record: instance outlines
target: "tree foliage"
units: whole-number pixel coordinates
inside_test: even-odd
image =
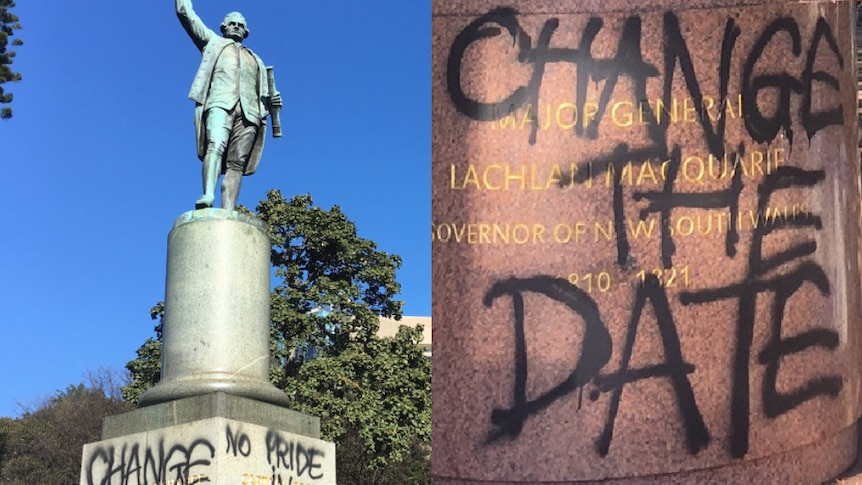
[[[340,355],[352,340],[364,341],[375,335],[378,328],[378,316],[400,318],[402,302],[393,298],[401,291],[395,279],[396,270],[402,265],[400,257],[377,250],[375,242],[357,236],[356,226],[335,206],[328,211],[314,206],[310,195],[301,195],[285,200],[279,191],[273,190],[257,207],[257,215],[268,224],[272,247],[271,260],[278,283],[272,293],[273,383],[284,389],[289,379],[297,376],[300,366],[304,363],[302,354],[294,351],[297,345],[312,345],[324,355]],[[323,307],[335,309],[324,316],[311,311]]]
[[[142,394],[153,386],[160,380],[161,358],[162,325],[164,314],[164,302],[160,302],[150,309],[151,319],[159,321],[155,328],[156,337],[147,339],[136,352],[137,358],[127,363],[126,367],[132,381],[121,389],[122,397],[129,403],[136,404]]]
[[[321,417],[321,433],[339,444],[337,456],[339,483],[357,485],[369,485],[381,483],[408,483],[404,478],[395,479],[403,473],[399,465],[415,457],[415,447],[430,442],[431,422],[431,364],[417,347],[422,338],[422,329],[402,326],[394,338],[373,338],[351,341],[341,353],[310,360],[300,367],[298,375],[287,382],[286,390],[293,397],[294,409]]]
[[[340,485],[402,484],[413,485],[430,483],[431,365],[418,347],[423,331],[403,326],[394,338],[378,338],[378,317],[401,318],[402,301],[394,299],[401,289],[394,276],[401,265],[400,257],[379,250],[373,241],[359,237],[355,226],[336,206],[327,211],[313,205],[311,195],[301,195],[286,199],[275,189],[256,207],[256,213],[268,226],[272,244],[271,259],[277,281],[271,296],[271,380],[291,396],[291,408],[321,417],[321,437],[337,442],[337,471]],[[155,339],[148,339],[138,351],[138,358],[126,364],[134,382],[123,389],[123,396],[133,402],[158,380],[161,348],[161,319],[164,308],[161,303],[151,310],[151,318],[159,320]],[[314,359],[302,350],[314,347]]]
[[[84,445],[101,439],[102,421],[104,417],[128,410],[133,408],[121,398],[116,375],[112,371],[103,370],[91,375],[88,384],[69,385],[64,391],[59,391],[36,406],[25,410],[18,419],[0,418],[0,483],[5,485],[44,484],[67,484],[78,483],[81,466],[81,450]]]
[[[0,0],[0,103],[5,104],[11,103],[14,95],[4,92],[3,83],[18,81],[22,79],[21,74],[13,71],[10,66],[13,62],[16,52],[8,49],[10,38],[15,35],[15,30],[21,29],[21,25],[17,16],[10,11],[15,5],[14,0]],[[7,106],[0,109],[0,119],[8,119],[12,117],[12,108]],[[10,41],[12,46],[19,46],[23,44],[21,38],[17,38]]]

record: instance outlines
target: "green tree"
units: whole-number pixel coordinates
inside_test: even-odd
[[[294,400],[293,408],[320,417],[322,434],[338,442],[337,460],[339,483],[357,485],[392,483],[408,484],[403,464],[416,462],[416,446],[430,442],[431,418],[431,364],[417,347],[422,338],[422,328],[401,327],[394,338],[371,338],[351,341],[340,354],[316,358],[301,365],[297,377],[287,381],[286,389]]]
[[[401,318],[402,302],[393,298],[401,291],[395,279],[396,270],[402,265],[400,257],[377,250],[375,242],[357,236],[356,226],[335,206],[327,211],[313,205],[311,195],[300,195],[287,200],[275,189],[257,206],[257,215],[268,224],[272,247],[271,260],[278,282],[272,294],[272,310],[273,354],[272,379],[277,386],[285,388],[290,378],[296,377],[303,362],[303,354],[294,352],[297,345],[312,345],[325,355],[341,355],[351,341],[364,341],[377,333],[379,316]],[[322,316],[311,310],[326,306],[336,310]]]
[[[309,194],[286,199],[275,189],[256,207],[256,215],[268,224],[272,246],[271,259],[277,281],[271,296],[271,380],[292,397],[292,408],[321,417],[322,438],[338,443],[337,464],[340,485],[400,484],[415,485],[430,483],[431,365],[418,348],[422,330],[402,327],[394,338],[378,338],[378,317],[401,318],[402,302],[394,298],[401,291],[394,274],[401,265],[400,257],[378,250],[375,242],[359,237],[355,225],[336,206],[327,211],[315,206]],[[138,357],[127,365],[134,382],[123,389],[124,396],[132,402],[157,381],[160,362],[161,317],[164,309],[160,303],[151,312],[152,319],[159,319],[155,339],[148,339],[138,351]],[[317,357],[309,360],[302,350],[313,346]],[[319,308],[331,308],[332,312],[314,312]]]
[[[9,10],[15,7],[14,0],[0,0],[0,103],[5,104],[11,103],[13,96],[10,92],[6,94],[2,85],[7,82],[21,81],[22,77],[21,74],[13,71],[10,66],[16,54],[15,50],[7,50],[10,41],[10,37],[14,36],[14,31],[21,28],[18,17]],[[0,119],[8,119],[12,117],[12,108],[7,106],[0,109]],[[11,46],[19,46],[23,44],[21,38],[17,38],[11,41]]]
[[[91,375],[89,384],[70,385],[63,391],[59,391],[33,408],[25,409],[21,417],[14,419],[0,418],[0,481],[3,485],[46,484],[78,484],[80,473],[82,447],[87,443],[101,440],[102,418],[133,408],[120,397],[116,376],[110,371],[103,370]]]
[[[147,339],[137,351],[137,358],[127,363],[126,368],[129,373],[131,382],[121,389],[122,397],[129,403],[136,404],[142,394],[156,384],[160,378],[161,356],[162,325],[164,314],[164,302],[160,302],[150,309],[151,319],[159,321],[155,328],[156,337]]]

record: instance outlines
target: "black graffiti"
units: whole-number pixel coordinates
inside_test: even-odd
[[[811,112],[813,81],[823,82],[835,91],[839,91],[840,87],[838,80],[832,75],[822,71],[814,71],[814,65],[821,40],[824,36],[831,51],[837,58],[839,67],[843,69],[843,60],[830,26],[822,17],[818,19],[809,49],[806,54],[806,67],[800,79],[786,72],[754,75],[755,68],[764,51],[774,37],[783,32],[790,37],[793,57],[798,57],[801,53],[801,34],[795,19],[787,17],[777,19],[768,25],[755,44],[744,67],[742,86],[743,90],[743,109],[746,114],[745,123],[748,132],[755,141],[766,142],[773,140],[782,129],[792,145],[793,137],[791,111],[793,94],[803,94],[803,100],[799,115],[809,138],[826,126],[843,124],[843,107],[839,105],[828,110],[816,113]],[[779,92],[777,105],[773,116],[767,116],[762,113],[757,101],[760,91],[774,89]]]
[[[688,375],[696,368],[684,360],[678,334],[664,288],[655,276],[649,275],[638,288],[622,354],[620,368],[616,373],[600,374],[610,358],[613,344],[595,301],[585,292],[563,279],[540,275],[528,278],[510,278],[494,283],[484,297],[484,305],[491,307],[498,298],[508,296],[512,299],[515,336],[513,399],[510,408],[495,408],[491,415],[492,430],[486,442],[519,436],[526,421],[553,403],[590,383],[596,386],[589,397],[596,401],[602,392],[612,392],[608,416],[602,434],[596,441],[596,451],[601,457],[608,454],[624,385],[644,379],[669,378],[686,431],[686,442],[690,453],[696,454],[709,444],[710,434],[698,407]],[[739,459],[747,453],[750,422],[749,388],[750,382],[749,364],[755,321],[757,295],[768,292],[775,294],[771,323],[771,338],[757,359],[766,367],[762,390],[765,416],[775,418],[812,399],[822,396],[837,397],[843,386],[842,376],[837,374],[814,378],[798,389],[788,393],[778,392],[776,382],[781,358],[816,347],[833,350],[839,345],[839,336],[834,330],[817,327],[791,337],[782,337],[782,325],[787,301],[806,283],[812,283],[823,296],[831,294],[828,279],[822,268],[812,260],[803,260],[817,251],[816,240],[795,241],[790,247],[769,257],[764,257],[762,251],[764,238],[774,233],[796,228],[822,229],[821,217],[813,213],[804,213],[792,218],[765,218],[754,229],[751,236],[747,275],[742,281],[726,287],[680,293],[680,300],[685,306],[733,298],[739,299],[731,395],[731,454]],[[525,336],[525,293],[534,293],[563,304],[585,323],[581,354],[571,374],[563,381],[533,400],[526,399],[528,359]],[[825,171],[785,166],[766,176],[758,188],[757,213],[765,213],[772,195],[779,190],[813,188],[825,179]],[[644,307],[648,300],[652,305],[664,351],[663,363],[636,369],[628,368]],[[792,271],[770,276],[778,267],[801,260]]]
[[[696,402],[693,390],[687,375],[695,371],[695,367],[683,359],[679,337],[664,288],[654,275],[649,275],[638,289],[622,355],[620,370],[616,373],[596,376],[595,383],[599,390],[594,391],[591,398],[596,400],[601,392],[612,392],[609,413],[603,433],[596,443],[598,453],[602,456],[608,455],[623,388],[627,384],[646,379],[664,377],[669,379],[675,394],[679,412],[682,416],[686,431],[686,443],[691,454],[696,454],[708,445],[710,436]],[[664,351],[664,363],[637,369],[630,369],[629,364],[643,310],[647,300],[652,304]]]
[[[674,190],[682,159],[680,146],[676,144],[670,153],[666,180],[662,191],[636,191],[633,195],[634,201],[646,200],[650,203],[640,211],[640,217],[643,221],[652,213],[660,213],[661,247],[662,262],[665,268],[671,268],[673,264],[672,258],[676,247],[671,234],[670,226],[671,212],[677,208],[693,208],[709,210],[727,210],[730,216],[725,239],[725,251],[728,256],[734,256],[736,252],[736,244],[739,238],[736,221],[739,213],[739,201],[744,185],[742,181],[742,170],[734,169],[729,188],[722,190],[693,193],[678,192]],[[740,145],[736,157],[744,157],[744,148]]]
[[[455,106],[462,114],[479,121],[500,120],[526,105],[531,122],[530,143],[536,144],[538,126],[538,100],[547,64],[568,63],[578,66],[574,85],[576,110],[583,113],[588,84],[604,82],[594,116],[586,127],[579,123],[574,126],[574,134],[592,139],[599,138],[599,127],[620,77],[626,76],[630,81],[634,100],[646,100],[646,79],[662,75],[664,106],[670,106],[673,81],[678,65],[683,76],[687,90],[697,108],[697,117],[710,152],[719,158],[723,156],[726,113],[722,108],[714,126],[704,106],[704,96],[694,69],[690,50],[678,18],[673,12],[666,12],[663,17],[664,57],[663,71],[645,61],[642,50],[641,16],[635,15],[625,19],[615,56],[611,58],[594,58],[591,53],[592,45],[604,25],[603,19],[596,17],[589,18],[576,48],[550,47],[551,40],[560,23],[559,18],[549,18],[544,24],[534,46],[531,36],[519,25],[517,11],[510,8],[497,8],[471,22],[456,37],[450,47],[446,74],[447,90]],[[825,127],[843,124],[843,108],[840,104],[830,109],[812,113],[811,99],[815,80],[837,92],[841,89],[837,78],[825,71],[814,71],[814,64],[823,39],[837,59],[839,68],[843,70],[844,63],[830,25],[822,17],[818,19],[805,58],[806,69],[797,77],[786,72],[757,73],[758,63],[778,33],[790,35],[793,57],[802,56],[801,33],[796,19],[782,16],[767,25],[747,54],[740,80],[746,129],[755,141],[764,142],[773,141],[782,129],[792,143],[793,133],[791,125],[792,95],[803,95],[798,114],[809,138]],[[473,43],[502,35],[504,30],[517,47],[517,62],[533,68],[528,84],[519,86],[500,101],[484,102],[470,98],[464,90],[462,75],[465,53]],[[719,66],[719,90],[718,107],[725,108],[731,75],[731,58],[741,31],[733,18],[728,18],[723,33]],[[669,119],[658,117],[647,104],[644,113],[650,138],[661,147]],[[763,90],[778,90],[779,96],[775,111],[771,116],[763,113],[756,99]]]
[[[225,453],[231,453],[236,457],[238,452],[243,457],[249,457],[251,453],[251,442],[248,435],[238,430],[234,433],[229,425],[226,428],[226,436],[227,446]]]
[[[836,56],[839,67],[844,68],[844,62],[835,38],[828,23],[822,18],[818,18],[815,31],[808,54],[805,68],[802,78],[804,89],[802,107],[802,121],[809,139],[817,132],[827,126],[842,125],[844,113],[843,104],[817,113],[811,111],[813,86],[813,81],[822,82],[836,92],[840,91],[840,84],[836,78],[830,74],[822,71],[814,71],[814,65],[821,38],[825,38],[831,51]]]
[[[529,107],[532,124],[530,143],[535,143],[538,129],[538,98],[546,64],[560,62],[572,63],[579,66],[575,88],[577,109],[581,111],[586,101],[587,88],[590,81],[606,81],[595,118],[586,129],[586,137],[594,138],[598,137],[598,124],[605,112],[612,93],[620,77],[624,75],[632,79],[637,92],[642,92],[645,98],[647,77],[658,76],[658,70],[643,60],[640,44],[641,36],[641,19],[637,16],[627,19],[616,56],[611,59],[596,59],[591,56],[591,45],[604,25],[601,18],[591,18],[586,26],[578,48],[550,48],[550,40],[559,25],[559,19],[552,18],[545,22],[535,48],[529,35],[521,27],[517,20],[517,12],[510,8],[499,8],[479,17],[460,32],[451,45],[447,66],[447,89],[457,109],[464,114],[474,119],[485,121],[500,119],[507,116],[526,103]],[[518,62],[532,65],[533,73],[528,84],[517,88],[505,99],[492,103],[481,102],[469,98],[463,91],[461,76],[464,55],[468,47],[474,42],[499,35],[502,31],[496,27],[486,27],[487,24],[497,24],[503,27],[518,45]],[[584,128],[579,124],[574,128],[578,135],[584,134]]]
[[[210,481],[205,475],[199,472],[207,468],[215,456],[215,448],[207,439],[197,439],[188,444],[179,444],[167,445],[162,438],[156,446],[142,446],[138,443],[124,444],[118,447],[112,445],[96,447],[85,464],[86,478],[88,485],[121,485],[156,484],[190,485]]]
[[[589,177],[597,178],[610,171],[612,178],[613,191],[612,195],[613,223],[615,228],[622,228],[625,224],[625,207],[623,187],[621,181],[622,173],[627,160],[638,159],[644,160],[661,158],[666,152],[662,149],[656,147],[631,151],[627,144],[621,143],[615,147],[609,156],[599,158],[583,162],[575,177],[576,183],[583,183]],[[631,247],[625,230],[615,230],[617,261],[620,266],[626,268],[631,264],[629,260]],[[604,168],[597,170],[592,170],[594,166]]]
[[[820,347],[830,350],[835,350],[839,343],[839,336],[834,330],[815,328],[789,338],[782,338],[782,321],[787,300],[806,282],[813,283],[824,296],[829,294],[829,284],[825,274],[818,266],[809,263],[803,265],[785,279],[784,284],[775,288],[775,309],[772,316],[772,332],[770,341],[760,354],[758,361],[766,367],[762,390],[764,414],[769,417],[778,417],[807,401],[821,395],[836,397],[840,392],[844,382],[840,375],[832,375],[815,378],[799,389],[789,393],[781,393],[777,391],[776,384],[780,361],[782,357],[802,352],[813,347]]]
[[[577,112],[583,112],[589,82],[604,82],[595,115],[585,130],[579,122],[574,127],[575,134],[597,139],[599,126],[620,78],[624,76],[630,80],[633,100],[647,99],[646,79],[660,75],[658,69],[644,61],[641,46],[641,18],[633,15],[624,22],[616,54],[613,58],[597,59],[590,54],[592,43],[603,27],[603,19],[593,17],[587,22],[577,48],[549,47],[560,20],[552,17],[545,22],[535,46],[530,36],[519,24],[516,10],[499,8],[479,17],[461,31],[451,45],[447,67],[447,88],[457,110],[473,119],[489,121],[505,117],[524,105],[528,106],[531,124],[530,143],[535,143],[538,129],[538,97],[547,63],[563,62],[578,65],[575,86]],[[794,18],[782,17],[768,24],[746,57],[740,82],[747,130],[755,141],[773,141],[782,129],[792,143],[791,95],[797,93],[803,96],[799,114],[809,138],[827,126],[843,124],[843,105],[815,113],[810,110],[814,82],[820,82],[836,91],[840,90],[838,79],[826,72],[813,70],[823,38],[843,69],[844,64],[830,26],[823,18],[818,19],[806,57],[806,67],[799,79],[787,73],[757,73],[758,63],[777,34],[784,31],[791,36],[793,56],[801,56],[801,34]],[[608,154],[581,163],[574,179],[580,183],[612,171],[614,190],[612,197],[614,225],[619,228],[625,221],[625,201],[620,179],[623,167],[629,160],[669,160],[669,172],[662,191],[636,192],[632,199],[649,201],[648,207],[640,211],[641,220],[656,212],[661,215],[662,261],[665,268],[671,268],[675,246],[668,222],[674,209],[682,207],[727,211],[731,222],[726,228],[726,255],[735,256],[738,239],[736,219],[743,185],[741,171],[736,168],[729,188],[709,193],[686,193],[677,191],[675,187],[682,156],[678,145],[668,146],[667,133],[670,121],[668,116],[658,116],[647,103],[644,115],[651,145],[643,147],[630,147],[622,142]],[[518,62],[532,65],[533,71],[528,84],[517,88],[500,102],[483,102],[470,99],[463,90],[461,75],[465,51],[475,42],[500,35],[502,31],[502,27],[518,46]],[[672,88],[677,65],[695,106],[704,106],[704,94],[694,68],[690,51],[678,18],[673,12],[666,12],[663,17],[664,58],[663,75],[663,101],[666,106],[672,104]],[[728,18],[723,33],[719,65],[718,107],[726,106],[731,78],[731,58],[741,31],[734,18]],[[714,125],[705,109],[698,109],[697,116],[709,152],[719,160],[725,156],[726,111],[721,109]],[[618,264],[624,268],[632,266],[628,237],[624,231],[615,231]],[[778,89],[778,103],[772,116],[763,115],[757,102],[760,92]],[[745,155],[742,145],[736,151],[737,158]]]
[[[693,101],[695,106],[704,106],[704,97],[694,69],[687,43],[682,34],[678,18],[671,11],[664,14],[665,55],[663,97],[667,104],[672,98],[674,67],[678,63],[684,78],[687,90]],[[724,28],[719,67],[719,106],[724,107],[727,102],[732,53],[741,31],[732,18],[728,18]],[[720,159],[725,154],[725,144],[726,112],[722,108],[714,128],[711,123],[707,114],[702,110],[697,111],[698,120],[704,132],[705,140],[710,152]],[[658,120],[661,127],[666,129],[670,121],[667,117],[663,120]],[[661,135],[661,141],[667,135],[664,131]]]
[[[481,39],[495,36],[500,34],[500,29],[495,27],[482,27],[486,24],[495,23],[504,27],[512,38],[519,42],[519,52],[518,61],[526,62],[531,46],[530,37],[520,28],[513,9],[501,8],[492,11],[480,17],[474,21],[458,34],[451,47],[447,63],[447,72],[448,90],[452,99],[459,111],[474,119],[488,121],[501,118],[522,105],[527,98],[527,88],[523,86],[519,87],[505,99],[496,103],[486,103],[470,99],[463,91],[461,80],[461,69],[463,56],[471,43]]]
[[[599,178],[610,172],[613,190],[612,194],[613,228],[625,228],[626,213],[624,188],[621,183],[622,172],[628,160],[667,159],[667,166],[664,185],[661,191],[634,191],[631,198],[635,201],[647,201],[647,205],[639,211],[640,220],[645,220],[653,213],[660,214],[661,252],[662,262],[665,268],[671,268],[674,264],[672,258],[676,248],[671,232],[671,217],[673,209],[682,208],[693,208],[709,210],[727,210],[729,223],[726,228],[725,251],[728,256],[736,256],[736,245],[739,240],[737,220],[739,212],[739,200],[744,187],[741,170],[734,169],[729,186],[725,189],[705,192],[682,192],[675,190],[682,160],[680,145],[675,145],[669,154],[658,148],[631,150],[627,144],[619,143],[609,156],[592,159],[580,164],[580,168],[574,178],[577,183],[583,183],[588,177]],[[618,264],[625,269],[631,266],[631,247],[625,230],[616,230],[614,234]],[[745,152],[741,145],[734,156],[744,158]]]
[[[607,329],[601,320],[598,307],[588,294],[564,280],[545,276],[524,279],[512,278],[494,284],[484,296],[485,306],[491,306],[496,299],[507,295],[512,298],[514,310],[515,340],[515,378],[513,404],[509,409],[494,409],[490,418],[496,429],[488,439],[494,441],[503,437],[514,437],[519,435],[526,420],[552,403],[589,382],[610,359],[611,351],[611,339]],[[564,304],[584,321],[585,328],[582,354],[568,378],[534,400],[526,400],[527,371],[527,354],[526,349],[523,292],[537,293]]]
[[[488,438],[488,444],[505,437],[514,438],[520,434],[527,419],[543,410],[551,404],[592,382],[595,387],[590,399],[596,400],[602,392],[612,392],[610,409],[603,433],[596,441],[596,450],[602,457],[608,454],[623,386],[643,379],[668,378],[674,390],[686,430],[686,439],[690,453],[696,454],[709,443],[710,437],[695,399],[688,374],[694,372],[694,367],[683,359],[679,338],[664,290],[654,275],[649,275],[643,284],[639,286],[623,353],[621,367],[617,373],[598,374],[610,359],[612,348],[611,338],[595,302],[587,293],[564,280],[546,276],[527,278],[512,278],[493,284],[484,297],[485,306],[491,306],[499,297],[508,296],[512,298],[515,333],[515,379],[512,406],[505,409],[497,408],[492,411],[491,421],[495,428]],[[528,357],[526,351],[524,293],[534,293],[562,303],[583,321],[585,329],[580,355],[574,369],[566,379],[533,400],[528,400],[526,394]],[[638,369],[629,369],[629,363],[643,310],[647,300],[651,303],[655,312],[664,350],[664,361],[660,364]]]
[[[817,327],[790,338],[781,337],[781,332],[786,302],[805,282],[812,283],[824,297],[830,294],[828,278],[821,267],[813,261],[802,259],[815,253],[818,245],[814,239],[798,242],[770,257],[763,257],[763,239],[773,233],[790,229],[809,227],[820,231],[823,223],[817,214],[810,213],[789,219],[767,218],[753,230],[746,273],[742,281],[725,287],[680,293],[680,300],[685,305],[703,303],[727,299],[737,299],[736,345],[733,362],[731,396],[731,454],[739,459],[748,453],[750,426],[750,362],[755,322],[755,312],[758,295],[768,292],[775,294],[771,322],[772,337],[766,347],[759,355],[759,362],[767,366],[762,390],[765,414],[770,417],[779,416],[807,401],[822,395],[835,397],[840,393],[843,381],[841,375],[831,375],[814,379],[801,388],[788,394],[779,393],[775,387],[781,357],[816,347],[834,350],[838,344],[838,334],[833,330]],[[758,187],[758,211],[764,211],[772,194],[781,189],[814,187],[826,177],[822,170],[809,171],[794,167],[780,167],[775,173],[768,175]],[[770,275],[777,267],[799,260],[799,264],[793,271],[779,275]]]
[[[307,447],[285,435],[275,430],[269,430],[266,435],[267,463],[273,467],[273,477],[279,469],[289,470],[296,474],[297,480],[307,473],[309,478],[316,480],[323,477],[321,460],[326,456],[324,452],[311,446]]]
[[[575,180],[582,184],[588,177],[597,178],[612,169],[613,183],[612,205],[615,227],[620,227],[625,221],[625,204],[621,178],[624,165],[630,160],[668,160],[668,170],[662,191],[634,192],[633,200],[649,200],[649,205],[639,213],[643,221],[652,213],[660,214],[662,262],[665,268],[673,267],[672,257],[675,252],[675,244],[671,235],[669,223],[673,209],[682,207],[718,210],[727,208],[731,224],[727,226],[726,251],[729,256],[735,255],[738,239],[736,221],[739,197],[743,188],[741,170],[734,170],[731,185],[728,189],[709,193],[685,193],[676,191],[675,186],[682,160],[681,148],[677,144],[668,150],[667,130],[670,122],[669,117],[660,118],[646,105],[649,138],[654,142],[651,146],[631,150],[626,143],[619,143],[609,155],[581,163]],[[675,66],[679,65],[688,92],[696,106],[703,106],[704,96],[694,70],[690,52],[682,34],[678,18],[672,12],[664,14],[664,36],[665,42],[663,99],[666,106],[671,103]],[[733,19],[728,19],[724,30],[719,71],[719,106],[724,106],[727,100],[731,55],[740,31]],[[722,110],[714,127],[707,114],[700,110],[698,116],[709,152],[721,160],[725,154],[725,142],[726,112]],[[623,231],[615,231],[618,264],[624,268],[633,267],[627,233]],[[646,99],[646,76],[633,79],[635,99]],[[610,92],[600,100],[599,112],[603,113],[610,98]],[[744,151],[741,145],[736,155],[742,156]],[[604,167],[604,170],[592,171],[593,166]],[[639,39],[639,22],[636,28]],[[622,39],[628,38],[624,31]],[[635,36],[633,31],[628,37]],[[601,118],[596,116],[595,123]]]
[[[802,92],[803,99],[800,115],[809,138],[825,127],[843,124],[843,105],[812,114],[811,99],[813,81],[822,82],[837,92],[841,88],[836,77],[822,71],[814,71],[814,64],[821,41],[824,37],[832,53],[836,55],[839,67],[843,69],[843,61],[828,23],[822,18],[818,19],[807,55],[806,67],[800,80],[786,73],[754,75],[755,68],[766,47],[779,31],[788,31],[793,41],[792,49],[795,56],[801,55],[801,35],[796,21],[791,18],[779,18],[768,25],[752,49],[745,64],[742,81],[742,94],[747,130],[756,141],[764,142],[773,140],[782,128],[792,144],[791,93]],[[688,193],[676,191],[675,186],[682,157],[679,145],[674,145],[669,151],[666,137],[668,122],[667,117],[662,121],[652,117],[650,136],[655,146],[632,151],[625,143],[618,144],[609,155],[582,163],[575,180],[581,183],[589,177],[596,178],[613,169],[614,191],[612,197],[614,223],[617,228],[625,221],[625,206],[623,190],[620,180],[622,168],[628,159],[668,159],[668,171],[662,191],[635,192],[632,197],[634,201],[647,200],[650,204],[640,211],[640,219],[645,219],[652,213],[661,214],[661,260],[665,268],[672,268],[675,245],[669,223],[672,210],[682,207],[715,210],[727,210],[729,217],[725,242],[726,255],[736,256],[736,244],[739,240],[736,221],[739,211],[739,199],[744,187],[741,170],[734,169],[730,186],[722,191]],[[677,17],[667,12],[664,17],[665,57],[664,103],[670,103],[674,66],[679,63],[689,94],[698,106],[703,97]],[[720,106],[726,101],[730,69],[730,57],[740,30],[732,19],[728,19],[724,33],[719,71]],[[725,156],[725,116],[722,110],[714,128],[703,111],[698,114],[708,149],[717,159]],[[761,113],[757,104],[757,95],[765,89],[779,89],[779,99],[774,115],[768,119]],[[618,264],[624,268],[631,266],[630,244],[624,231],[615,231]],[[634,90],[638,100],[646,97],[638,81]],[[744,147],[740,144],[735,155],[738,159],[744,156]],[[597,166],[606,170],[592,170]]]
[[[487,307],[505,295],[512,298],[515,337],[513,398],[509,408],[495,408],[491,414],[492,429],[486,444],[520,435],[527,420],[562,398],[591,383],[595,387],[590,396],[594,401],[603,393],[611,393],[609,413],[602,433],[596,441],[596,452],[604,457],[609,451],[624,385],[644,379],[663,378],[670,380],[684,425],[689,453],[696,454],[710,443],[710,435],[699,409],[688,377],[696,368],[685,360],[665,290],[654,276],[638,286],[619,371],[608,374],[600,373],[611,357],[612,343],[597,306],[588,294],[560,279],[542,275],[528,278],[510,278],[494,282],[483,299]],[[458,112],[478,121],[500,120],[526,105],[532,125],[528,143],[535,144],[538,130],[538,98],[547,65],[562,62],[578,66],[574,86],[576,111],[583,112],[589,83],[603,83],[595,115],[588,123],[573,125],[575,136],[598,139],[599,127],[621,77],[627,78],[634,100],[645,100],[648,79],[662,75],[664,105],[670,105],[677,68],[695,106],[704,107],[704,96],[679,19],[672,11],[663,14],[663,72],[643,59],[641,17],[632,15],[625,20],[614,57],[602,59],[592,57],[592,46],[605,22],[600,18],[589,18],[576,48],[549,47],[560,20],[552,17],[545,22],[535,42],[519,23],[515,9],[498,8],[474,20],[452,41],[447,64],[447,89]],[[837,397],[844,383],[841,374],[816,377],[794,391],[782,393],[775,387],[782,357],[816,348],[834,351],[840,343],[837,332],[820,326],[790,337],[781,336],[786,303],[806,284],[812,284],[824,298],[830,295],[829,279],[817,263],[806,258],[818,251],[815,239],[794,242],[786,249],[766,258],[762,250],[764,237],[790,229],[822,229],[821,217],[808,212],[789,218],[762,218],[753,229],[744,280],[725,287],[680,293],[679,299],[685,306],[728,299],[738,299],[731,391],[731,454],[739,459],[748,453],[750,425],[750,364],[758,295],[772,294],[771,337],[756,359],[765,367],[762,391],[764,414],[772,419],[820,396]],[[837,78],[828,72],[815,70],[815,61],[825,53],[834,56],[841,71],[845,65],[829,23],[818,17],[807,51],[803,52],[803,34],[794,18],[782,17],[771,21],[756,37],[738,76],[746,131],[757,143],[766,143],[785,135],[792,146],[794,114],[810,139],[826,127],[843,124],[844,110],[841,104],[812,112],[812,97],[817,84],[838,93],[841,87]],[[676,185],[683,157],[680,144],[668,142],[669,117],[662,117],[646,104],[643,115],[650,144],[636,148],[620,142],[607,153],[581,163],[573,179],[579,183],[608,174],[613,180],[612,206],[614,227],[624,227],[627,202],[621,181],[624,164],[632,160],[667,160],[667,170],[662,190],[632,192],[633,201],[646,203],[639,211],[641,221],[657,213],[661,220],[661,257],[664,268],[672,268],[676,247],[670,228],[671,212],[680,208],[729,211],[724,253],[737,257],[739,201],[744,188],[741,170],[735,168],[727,188],[708,192],[681,192]],[[524,297],[529,292],[564,304],[585,327],[581,353],[569,377],[532,400],[527,398],[527,362]],[[465,93],[462,76],[466,51],[473,43],[503,35],[504,31],[517,47],[517,62],[532,68],[530,79],[499,101],[487,102],[474,100]],[[767,174],[758,189],[757,216],[766,215],[770,196],[778,190],[812,188],[824,180],[825,172],[785,166]],[[652,305],[664,350],[664,362],[637,369],[628,368],[641,316],[647,301]],[[719,62],[718,107],[726,107],[731,79],[731,60],[742,30],[733,18],[726,19]],[[722,108],[714,121],[703,108],[696,112],[708,153],[720,160],[726,155],[726,112]],[[790,56],[805,57],[805,68],[798,76],[787,72],[781,63],[769,62],[769,73],[761,65],[766,53],[786,35],[790,40]],[[625,230],[615,231],[617,262],[624,270],[636,268]],[[757,98],[767,92],[776,99],[768,113],[762,111]],[[732,155],[740,159],[746,154],[741,142]],[[795,269],[778,273],[777,268],[796,262]]]

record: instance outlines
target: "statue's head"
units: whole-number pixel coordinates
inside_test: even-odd
[[[246,21],[243,15],[238,12],[230,12],[225,17],[221,25],[221,31],[224,37],[233,39],[238,42],[242,42],[249,34]]]

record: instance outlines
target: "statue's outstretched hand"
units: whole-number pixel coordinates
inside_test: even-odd
[[[279,92],[278,94],[277,92],[271,96],[269,100],[270,104],[273,108],[279,109],[283,106],[282,99]]]

